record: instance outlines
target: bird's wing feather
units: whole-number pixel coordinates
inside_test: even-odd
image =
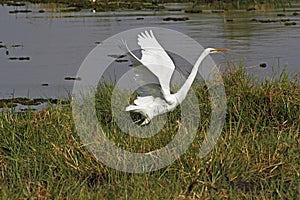
[[[173,62],[169,56],[166,52],[158,42],[154,35],[152,31],[151,30],[148,32],[146,31],[139,34],[138,37],[138,44],[141,48],[142,49],[141,53],[142,53],[141,59],[140,59],[133,53],[129,49],[125,41],[123,41],[124,44],[127,49],[127,50],[133,58],[144,66],[151,72],[155,75],[158,80],[162,90],[164,94],[170,94],[170,81],[172,77],[172,75],[175,69],[175,66]]]
[[[173,62],[169,56],[159,43],[155,37],[152,31],[150,29],[149,33],[148,31],[143,32],[138,35],[138,45],[141,47],[142,51],[142,56],[140,60],[140,62],[148,68],[158,79],[161,85],[164,94],[166,94],[170,93],[170,81],[173,73],[175,69],[175,66]]]
[[[137,92],[140,97],[150,96],[157,97],[164,99],[164,95],[162,93],[162,89],[160,83],[158,79],[147,67],[143,65],[138,57],[131,51],[129,49],[125,41],[123,39],[123,46],[120,46],[120,48],[126,47],[128,53],[128,57],[131,62],[129,66],[133,68],[134,76],[133,75],[133,80],[141,86],[134,92]]]

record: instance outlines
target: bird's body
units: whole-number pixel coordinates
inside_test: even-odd
[[[158,115],[166,113],[174,110],[179,104],[178,100],[171,104],[167,103],[168,102],[164,99],[159,97],[148,96],[144,96],[146,97],[137,97],[136,101],[135,99],[134,101],[134,105],[130,105],[126,107],[126,111],[132,111],[137,112],[141,114],[146,118],[142,124],[143,125],[148,124],[152,118]]]
[[[184,100],[197,74],[198,68],[205,57],[211,53],[225,51],[228,49],[222,48],[217,49],[215,48],[208,48],[204,50],[196,62],[189,76],[186,81],[180,89],[175,93],[171,95],[170,88],[170,81],[175,69],[175,66],[173,62],[166,52],[158,42],[151,30],[148,32],[146,31],[139,34],[138,37],[138,44],[142,50],[142,55],[141,59],[131,52],[125,43],[127,49],[131,56],[138,61],[157,77],[161,88],[162,95],[161,97],[147,96],[138,96],[133,105],[127,106],[125,110],[130,111],[136,112],[142,114],[145,118],[144,122],[140,125],[144,125],[149,123],[153,117],[162,114],[172,111]]]

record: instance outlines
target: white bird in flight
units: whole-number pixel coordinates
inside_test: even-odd
[[[175,93],[171,95],[170,88],[170,81],[175,69],[175,66],[173,62],[166,52],[156,39],[151,29],[150,32],[146,31],[139,34],[137,40],[138,40],[138,44],[141,48],[142,55],[140,59],[131,51],[129,49],[126,43],[125,44],[127,50],[131,55],[131,56],[138,61],[149,70],[156,76],[159,82],[163,96],[159,97],[154,97],[153,95],[143,96],[139,96],[134,100],[134,104],[126,107],[125,111],[130,111],[142,114],[145,118],[141,125],[149,124],[154,117],[174,110],[178,105],[182,103],[186,96],[197,74],[198,68],[205,57],[211,53],[223,52],[229,50],[226,48],[206,48],[202,53],[194,65],[190,74],[185,82],[179,90]]]

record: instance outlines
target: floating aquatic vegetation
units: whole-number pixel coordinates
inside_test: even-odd
[[[267,66],[267,64],[266,63],[263,63],[259,64],[259,67],[264,68],[268,67]]]
[[[30,13],[33,11],[31,10],[13,10],[8,12],[11,14],[22,13]]]
[[[280,17],[285,16],[287,15],[284,14],[281,13],[277,14],[277,16],[282,16]]]
[[[191,8],[193,9],[187,9],[186,8],[185,13],[200,13],[204,12],[200,9],[195,9]]]
[[[9,57],[9,60],[18,60],[22,61],[26,60],[30,60],[30,57]]]
[[[14,48],[23,47],[23,44],[12,44],[11,47]]]
[[[126,59],[117,59],[119,60],[114,60],[119,63],[128,62],[128,60]]]
[[[173,12],[179,12],[183,10],[180,8],[169,8],[168,11]]]
[[[64,80],[81,80],[81,77],[65,77]]]
[[[297,25],[297,23],[295,22],[286,22],[284,25],[288,26],[293,25]]]
[[[168,18],[164,18],[163,21],[186,21],[190,19],[187,17],[166,17]]]

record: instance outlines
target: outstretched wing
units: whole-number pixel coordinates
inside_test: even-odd
[[[151,29],[148,33],[148,31],[143,32],[138,35],[138,44],[141,48],[142,50],[142,54],[141,59],[137,58],[128,48],[126,45],[128,51],[131,55],[145,66],[157,77],[159,82],[161,86],[162,91],[164,95],[169,95],[170,93],[170,81],[173,73],[175,69],[175,66],[173,62],[166,52],[159,43],[155,37]]]

